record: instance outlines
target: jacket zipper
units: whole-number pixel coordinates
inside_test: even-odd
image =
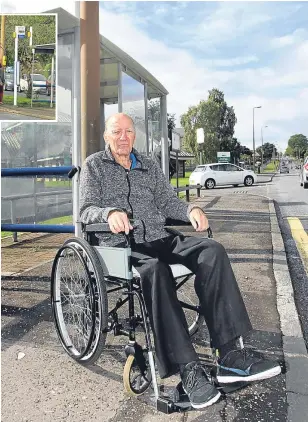
[[[125,169],[127,181],[129,190],[128,193],[127,199],[129,206],[131,210],[131,217],[133,220],[133,208],[130,202],[131,185],[130,183],[129,176],[128,177],[129,170],[127,169]]]

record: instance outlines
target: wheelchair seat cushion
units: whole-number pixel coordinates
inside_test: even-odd
[[[172,271],[173,276],[175,279],[186,276],[192,274],[192,273],[188,268],[181,264],[171,264],[170,267]],[[138,271],[134,266],[133,269],[133,275],[136,276],[140,276],[139,272]]]

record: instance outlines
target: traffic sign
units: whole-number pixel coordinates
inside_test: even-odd
[[[231,160],[230,152],[217,152],[217,161],[220,162],[230,162]]]
[[[25,26],[16,26],[15,29],[16,35],[17,33],[18,38],[25,38],[26,34],[26,30]]]
[[[199,128],[198,130],[197,128],[197,143],[199,144],[203,144],[204,142],[204,132],[203,128]]]

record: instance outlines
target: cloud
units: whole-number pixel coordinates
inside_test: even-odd
[[[271,40],[270,44],[272,48],[279,48],[288,47],[293,45],[308,38],[308,31],[302,28],[298,28],[300,29],[297,29],[291,34],[279,37],[275,37]]]

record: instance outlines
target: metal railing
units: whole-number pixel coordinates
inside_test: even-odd
[[[74,233],[75,229],[74,225],[32,224],[16,224],[16,201],[22,199],[34,197],[34,213],[36,216],[36,197],[43,197],[55,195],[57,196],[71,193],[67,191],[52,191],[50,192],[41,192],[28,194],[12,195],[2,198],[2,200],[11,201],[11,224],[1,224],[1,231],[8,231],[13,232],[13,237],[14,241],[17,241],[17,232],[38,232],[61,233]],[[23,168],[7,168],[1,170],[1,177],[47,176],[54,175],[68,175],[69,173],[74,167],[70,166],[64,166],[60,167],[43,167],[37,168],[33,167]]]
[[[174,191],[177,192],[177,194],[179,197],[178,193],[180,192],[185,192],[185,196],[186,202],[189,202],[190,200],[189,191],[193,189],[196,189],[197,191],[197,197],[200,198],[200,194],[201,188],[202,186],[198,184],[199,185],[187,185],[186,183],[185,187],[174,188]]]

